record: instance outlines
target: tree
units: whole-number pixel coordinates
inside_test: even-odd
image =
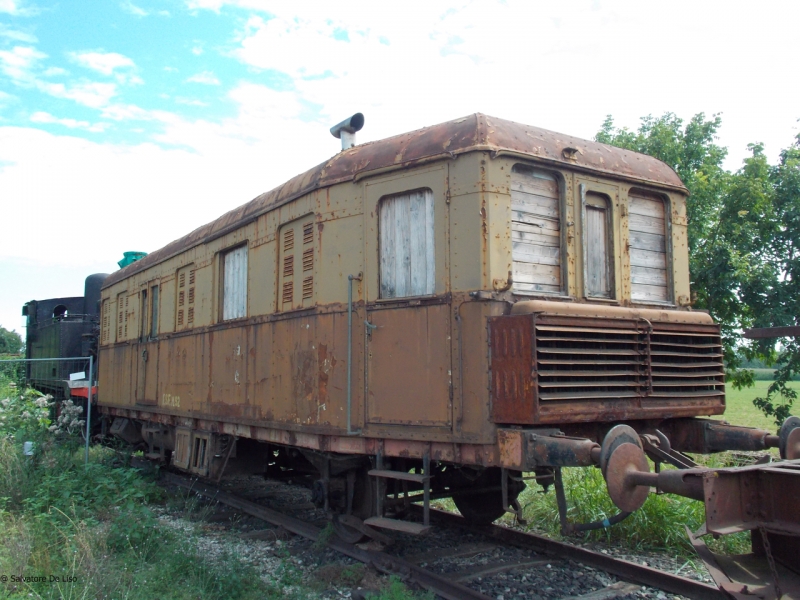
[[[23,347],[22,337],[14,331],[10,331],[0,326],[0,354],[16,354],[20,353]]]

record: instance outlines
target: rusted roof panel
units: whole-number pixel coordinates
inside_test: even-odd
[[[104,288],[203,242],[209,241],[238,227],[277,206],[315,190],[394,167],[410,166],[440,157],[452,157],[475,150],[485,150],[500,154],[509,152],[572,167],[676,189],[686,192],[686,188],[673,170],[661,161],[649,156],[570,136],[477,113],[466,117],[388,138],[356,146],[341,152],[325,162],[245,204],[109,276],[104,283]]]

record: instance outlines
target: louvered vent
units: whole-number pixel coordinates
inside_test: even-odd
[[[313,270],[313,248],[309,248],[303,252],[303,271]]]
[[[307,277],[303,279],[303,283],[302,298],[304,299],[308,299],[313,297],[313,277]]]
[[[283,264],[283,276],[285,277],[292,276],[294,272],[293,267],[293,263],[294,255],[289,255],[284,257]]]
[[[313,223],[306,223],[303,228],[303,245],[308,244],[313,242]]]
[[[293,299],[293,281],[288,281],[283,283],[282,294],[282,304],[291,304]]]
[[[556,422],[560,420],[614,420],[626,418],[644,418],[659,410],[671,416],[681,406],[700,415],[719,413],[724,406],[724,371],[719,331],[717,325],[653,323],[643,319],[608,319],[538,314],[490,318],[493,419],[497,422],[515,423]]]
[[[284,252],[291,251],[294,247],[294,229],[289,229],[285,230],[284,237],[284,244],[283,248]]]
[[[538,396],[541,401],[610,398],[627,398],[647,395],[650,385],[646,365],[649,325],[646,321],[617,321],[598,327],[543,323],[535,323],[536,368],[538,388]]]
[[[187,313],[187,324],[191,326],[194,322],[194,307],[189,307]]]
[[[724,395],[724,384],[722,361],[722,349],[719,334],[712,331],[689,331],[670,330],[656,326],[651,337],[652,395],[673,398],[693,398],[714,395]]]

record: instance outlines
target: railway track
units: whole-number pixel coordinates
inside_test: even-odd
[[[547,579],[554,564],[568,561],[615,576],[622,581],[610,581],[604,589],[565,597],[599,600],[622,597],[636,592],[645,586],[692,598],[715,600],[729,597],[714,586],[600,553],[498,525],[479,527],[468,526],[461,516],[432,509],[431,521],[447,529],[458,528],[474,541],[443,548],[434,548],[402,557],[346,543],[334,536],[324,541],[330,549],[373,567],[381,573],[398,575],[405,580],[410,580],[446,599],[479,599],[498,598],[497,594],[488,595],[480,589],[474,589],[477,582],[516,570],[537,573],[544,595],[559,596],[557,591],[547,592]],[[181,487],[310,540],[317,541],[324,530],[314,524],[267,507],[225,490],[208,482],[169,472],[162,472],[161,481]],[[495,559],[478,565],[469,562],[469,558],[492,551],[497,555]],[[450,561],[443,572],[437,573],[426,566]],[[498,546],[513,547],[521,551],[501,556]]]

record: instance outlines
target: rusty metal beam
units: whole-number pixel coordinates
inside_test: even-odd
[[[745,330],[743,337],[750,339],[768,339],[784,337],[794,337],[800,335],[800,327],[796,326],[785,326],[783,327],[753,328]]]

